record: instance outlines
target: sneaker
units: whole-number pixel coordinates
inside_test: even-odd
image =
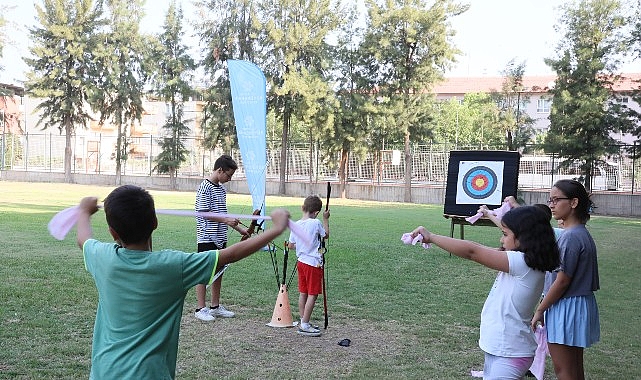
[[[213,317],[231,318],[235,316],[235,313],[226,309],[223,305],[219,305],[218,307],[209,309],[209,314]]]
[[[195,317],[203,321],[213,321],[215,320],[215,316],[211,315],[210,310],[208,307],[204,307],[200,309],[197,309],[195,313]]]
[[[321,335],[321,331],[317,328],[314,328],[314,327],[310,325],[309,327],[305,328],[299,326],[298,330],[298,334],[306,336],[316,337]]]

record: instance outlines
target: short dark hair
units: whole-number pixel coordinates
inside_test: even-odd
[[[146,242],[150,237],[157,224],[154,201],[152,196],[143,188],[133,185],[123,185],[113,190],[104,201],[104,209],[108,225],[118,234],[122,242],[126,244],[134,244]]]
[[[565,196],[571,199],[576,198],[578,199],[578,206],[574,209],[576,215],[580,222],[584,224],[588,222],[590,218],[590,213],[594,205],[590,198],[590,196],[583,185],[579,181],[567,179],[563,179],[556,182],[553,187],[555,187],[561,191]]]
[[[521,206],[513,209],[507,212],[501,219],[502,224],[513,232],[515,237],[518,241],[518,247],[515,248],[524,253],[524,259],[527,265],[532,268],[541,271],[551,271],[557,268],[560,263],[560,256],[553,228],[550,224],[550,219],[546,213],[538,207],[534,206]]]
[[[545,212],[551,222],[552,217],[552,213],[550,208],[547,204],[537,203],[538,204],[533,204],[533,206],[537,207],[543,211]]]
[[[306,197],[303,204],[302,209],[305,212],[317,212],[321,210],[322,208],[322,201],[319,196],[315,195],[311,195],[307,197]]]
[[[230,170],[237,170],[238,166],[237,164],[231,156],[227,155],[222,155],[215,161],[214,166],[214,170],[221,169],[224,171]]]

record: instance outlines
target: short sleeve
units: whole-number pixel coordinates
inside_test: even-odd
[[[207,251],[185,254],[185,257],[183,265],[183,278],[185,289],[189,289],[198,284],[210,284],[215,274],[219,254],[219,250],[213,250],[211,251]]]

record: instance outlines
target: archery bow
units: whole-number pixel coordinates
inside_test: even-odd
[[[323,265],[323,285],[322,283],[324,314],[324,329],[327,329],[328,325],[328,317],[327,294],[327,289],[326,272],[327,274],[326,266],[327,264],[325,255],[327,251],[326,243],[324,238],[321,238],[320,249]],[[327,199],[326,204],[325,211],[328,211],[329,207],[329,203],[331,192],[331,186],[330,182],[327,182]]]

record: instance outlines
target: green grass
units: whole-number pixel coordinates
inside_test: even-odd
[[[225,277],[222,300],[242,312],[236,319],[208,325],[193,323],[192,310],[196,299],[193,290],[188,294],[181,331],[177,378],[191,379],[210,371],[212,379],[220,369],[228,378],[362,378],[469,379],[469,369],[482,369],[483,356],[477,345],[480,310],[495,276],[493,271],[452,256],[437,248],[428,251],[400,243],[400,235],[421,224],[440,234],[449,234],[449,221],[442,217],[442,206],[371,202],[331,199],[328,281],[328,299],[331,316],[329,329],[318,339],[301,339],[295,334],[265,327],[272,314],[278,288],[268,252],[260,252],[234,265]],[[97,299],[96,289],[84,266],[72,232],[64,241],[56,241],[47,233],[46,224],[57,211],[77,203],[86,194],[104,198],[112,188],[57,184],[0,182],[0,379],[67,379],[88,378],[93,324]],[[601,289],[597,294],[602,328],[602,341],[585,352],[587,379],[638,379],[638,358],[641,353],[640,315],[641,220],[595,216],[588,225],[598,245]],[[189,218],[160,215],[158,229],[154,234],[154,247],[195,250],[195,223]],[[152,191],[158,208],[192,209],[195,193]],[[498,245],[499,230],[489,227],[466,227],[466,238],[488,245]],[[267,197],[268,210],[277,206],[289,209],[294,219],[300,218],[301,198]],[[230,213],[251,213],[249,196],[230,194],[228,198]],[[92,220],[96,239],[110,240],[101,210]],[[335,344],[344,337],[351,337],[354,345],[344,349]],[[322,322],[322,302],[317,303],[313,319]],[[296,317],[295,284],[289,298]],[[280,247],[288,235],[284,234],[275,242]],[[554,379],[550,364],[545,378]],[[296,359],[302,349],[306,356]]]

